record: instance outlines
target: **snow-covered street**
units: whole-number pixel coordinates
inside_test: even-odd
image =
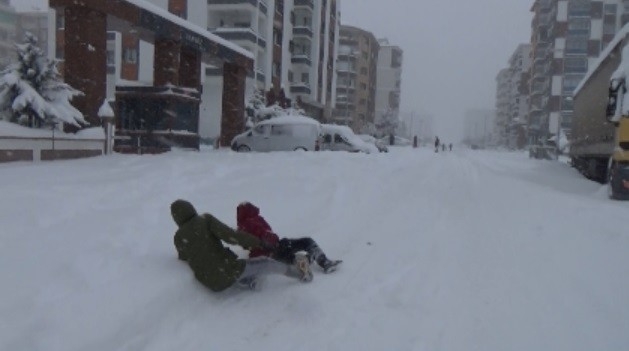
[[[0,350],[48,351],[297,350],[412,350],[425,351],[496,350],[610,351],[629,350],[629,203],[608,200],[604,186],[585,179],[564,163],[528,159],[525,153],[460,150],[436,154],[429,149],[393,148],[389,154],[366,155],[339,152],[240,154],[229,151],[174,152],[156,156],[121,155],[70,161],[0,164]],[[170,203],[179,198],[190,200],[200,212],[209,212],[235,227],[236,205],[245,200],[254,202],[279,236],[312,236],[331,257],[345,260],[340,270],[327,276],[315,268],[314,281],[306,285],[282,276],[268,277],[262,290],[213,293],[196,282],[187,264],[178,260],[172,239],[176,227],[168,212]]]

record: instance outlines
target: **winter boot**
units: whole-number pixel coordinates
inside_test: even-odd
[[[303,282],[309,282],[313,280],[313,276],[312,272],[310,268],[309,258],[304,254],[299,253],[295,255],[294,266],[299,275],[298,278]]]
[[[332,260],[326,259],[326,261],[321,264],[320,264],[323,269],[324,273],[331,273],[337,270],[340,263],[342,263],[342,260]]]

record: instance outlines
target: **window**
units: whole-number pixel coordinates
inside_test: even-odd
[[[588,42],[587,37],[568,37],[566,40],[566,50],[565,48],[566,53],[587,53],[588,46]]]
[[[583,58],[566,58],[564,61],[564,72],[567,73],[583,73],[587,72],[588,64],[587,59]]]
[[[63,12],[57,12],[56,17],[56,29],[59,30],[63,30],[65,27],[65,17]]]
[[[568,25],[568,33],[570,34],[585,35],[589,34],[590,28],[590,19],[588,18],[577,18],[569,20]]]
[[[282,44],[282,33],[278,30],[274,28],[273,33],[273,40],[275,45],[281,46]]]
[[[603,25],[603,34],[606,35],[612,35],[616,34],[616,24],[612,22],[605,22]]]
[[[123,51],[123,59],[125,63],[129,63],[133,64],[137,63],[138,57],[138,53],[136,48],[125,48]]]
[[[114,51],[110,50],[108,50],[106,54],[107,54],[107,65],[109,65],[111,66],[115,64],[114,53],[115,55]]]
[[[284,125],[278,124],[280,125],[273,125],[271,129],[271,135],[291,135],[291,126],[289,125]]]
[[[577,87],[583,77],[582,75],[579,75],[575,76],[565,76],[563,80],[563,84],[562,93],[571,95],[576,87]]]
[[[568,15],[571,16],[589,16],[590,14],[591,5],[590,0],[571,0],[568,4]]]
[[[254,130],[257,134],[266,135],[268,134],[269,130],[269,125],[258,125]]]
[[[301,78],[301,82],[305,83],[309,83],[310,78],[309,77],[309,73],[302,73]]]
[[[604,14],[607,15],[616,15],[618,10],[617,9],[617,5],[615,4],[605,4],[604,7]]]

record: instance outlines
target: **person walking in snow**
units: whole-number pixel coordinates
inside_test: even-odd
[[[171,205],[171,214],[178,227],[173,240],[180,260],[187,261],[197,280],[214,292],[220,292],[235,285],[245,288],[257,290],[259,277],[271,274],[280,274],[294,277],[304,282],[309,282],[313,278],[308,259],[305,255],[295,256],[292,266],[267,257],[260,257],[252,259],[241,259],[232,251],[224,246],[223,242],[234,245],[238,245],[246,249],[261,249],[274,250],[275,246],[248,233],[235,230],[208,213],[199,215],[191,203],[184,200],[176,200]]]
[[[238,230],[244,231],[253,235],[266,243],[265,247],[254,248],[250,251],[249,258],[268,256],[290,265],[295,263],[295,260],[299,252],[303,251],[307,253],[310,262],[316,262],[326,274],[335,271],[342,260],[330,260],[315,241],[311,237],[295,238],[284,238],[280,239],[267,222],[260,214],[259,208],[250,202],[243,202],[237,206],[237,224]]]
[[[449,145],[449,151],[452,151],[453,145],[451,142]]]
[[[435,138],[435,144],[434,142],[435,148],[435,152],[437,153],[439,151],[440,141],[437,135]]]

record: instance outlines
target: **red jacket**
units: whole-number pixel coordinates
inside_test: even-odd
[[[243,202],[237,206],[237,226],[239,230],[247,232],[255,236],[269,244],[275,246],[279,243],[279,238],[272,230],[270,226],[260,214],[259,208],[248,202]],[[270,256],[272,252],[261,248],[254,248],[249,252],[249,257]]]

